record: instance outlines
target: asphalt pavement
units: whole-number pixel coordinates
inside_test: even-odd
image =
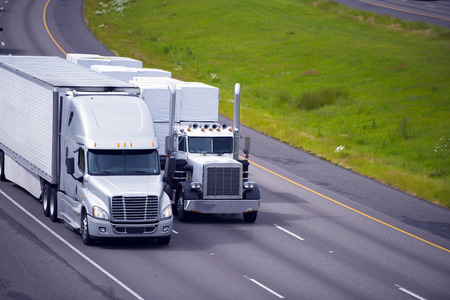
[[[412,297],[430,299],[449,299],[448,282],[450,275],[450,212],[427,202],[334,165],[247,128],[241,127],[242,135],[252,137],[250,177],[262,187],[261,211],[255,224],[246,224],[237,215],[196,216],[191,224],[176,221],[171,243],[166,248],[151,241],[104,242],[89,248],[82,243],[80,236],[62,223],[53,223],[43,216],[40,202],[12,183],[0,183],[0,244],[0,299],[41,299],[48,298],[79,299],[299,299],[408,299]],[[53,55],[64,56],[64,52],[77,52],[110,55],[109,51],[92,37],[81,16],[82,0],[62,1],[33,0],[3,1],[0,16],[0,26],[6,29],[0,35],[1,41],[0,54]],[[47,28],[41,20],[45,9]]]

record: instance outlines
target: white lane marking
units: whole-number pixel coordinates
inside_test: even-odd
[[[4,41],[3,43],[2,41],[1,44],[4,48],[5,44]]]
[[[297,235],[287,230],[282,227],[277,225],[278,224],[274,224],[274,226],[280,230],[285,231],[283,232],[287,233],[292,236],[302,241],[304,241],[304,239]]]
[[[171,231],[175,234],[179,234],[180,233],[174,230]]]
[[[431,5],[425,5],[428,7],[433,8],[437,8],[435,6]]]
[[[409,294],[411,296],[415,297],[417,299],[422,300],[426,300],[426,298],[424,298],[416,294],[397,284],[395,284],[396,287],[403,292]]]
[[[59,235],[38,219],[23,207],[19,203],[14,200],[2,190],[0,188],[0,193],[21,210],[45,229],[62,242],[83,258],[103,273],[131,294],[138,299],[143,300],[145,299],[139,295],[107,271],[91,259]]]
[[[244,277],[261,287],[268,291],[276,296],[281,299],[284,299],[284,296],[281,295],[272,290],[266,286],[262,284],[256,280],[248,277],[249,276],[244,275]]]

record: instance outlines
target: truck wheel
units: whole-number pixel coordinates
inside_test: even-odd
[[[50,193],[49,204],[49,215],[52,222],[56,222],[58,221],[57,212],[57,192],[56,188],[52,188]]]
[[[7,181],[5,175],[5,161],[4,152],[0,150],[0,181]]]
[[[257,215],[257,211],[252,211],[254,212],[243,213],[243,217],[245,222],[248,223],[254,223],[256,221]]]
[[[172,207],[173,215],[178,216],[178,211],[176,207],[176,204],[173,198],[173,191],[170,187],[170,186],[166,184],[164,188],[164,189],[166,193],[169,197],[171,201]]]
[[[49,217],[50,214],[49,209],[50,196],[52,189],[51,185],[47,183],[45,183],[42,190],[42,200],[43,212],[46,217]]]
[[[82,217],[81,221],[80,232],[82,239],[83,243],[86,245],[90,245],[94,242],[93,241],[89,234],[88,219],[87,214],[85,210],[83,210]]]
[[[161,237],[157,239],[157,243],[160,245],[168,245],[170,241],[171,237],[172,236],[164,236],[166,237]]]
[[[185,222],[189,221],[190,217],[190,212],[184,210],[184,195],[181,191],[177,197],[176,204],[176,206],[177,210],[179,219],[180,221]]]

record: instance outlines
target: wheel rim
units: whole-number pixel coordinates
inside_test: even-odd
[[[88,222],[86,212],[83,217],[82,225],[81,227],[82,231],[82,235],[83,239],[86,239],[87,238],[88,230]]]
[[[55,202],[56,200],[51,196],[49,204],[49,209],[51,217],[52,216],[55,214]]]
[[[48,188],[44,188],[43,195],[43,207],[44,211],[47,211],[49,203],[48,204],[49,200],[49,190]]]
[[[179,214],[182,214],[184,208],[183,205],[183,197],[181,194],[178,198],[177,205],[177,209]]]

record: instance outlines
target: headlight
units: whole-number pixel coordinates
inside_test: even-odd
[[[253,182],[244,182],[244,189],[253,189],[255,187],[255,183]]]
[[[109,217],[106,211],[99,207],[95,206],[93,208],[93,215],[95,218],[104,219],[109,219]]]
[[[193,189],[197,189],[195,190],[201,189],[201,183],[199,182],[191,182],[190,184],[190,188]]]
[[[166,219],[171,217],[172,215],[172,207],[170,203],[169,205],[162,210],[161,215],[161,219]]]

